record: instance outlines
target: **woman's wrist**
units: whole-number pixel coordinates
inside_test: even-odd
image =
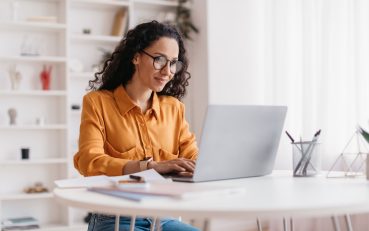
[[[155,169],[155,167],[157,164],[157,162],[155,161],[150,161],[149,163],[148,161],[147,168],[148,169]]]

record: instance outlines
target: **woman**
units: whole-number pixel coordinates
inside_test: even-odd
[[[153,21],[141,24],[128,32],[126,37],[122,40],[108,60],[104,63],[103,70],[95,75],[95,79],[89,82],[90,87],[93,91],[84,96],[80,130],[79,149],[74,158],[75,166],[83,176],[103,175],[113,176],[133,173],[149,169],[154,169],[161,174],[174,173],[185,176],[192,176],[198,151],[194,135],[189,130],[189,126],[185,119],[184,104],[179,101],[184,95],[190,75],[187,71],[188,64],[182,38],[176,29],[171,26]],[[113,230],[115,220],[113,216],[94,214],[89,222],[89,230],[93,231],[108,230]],[[163,219],[161,223],[161,230],[166,231],[173,230],[177,231],[198,230],[193,227],[173,219]],[[149,230],[152,220],[148,218],[136,218],[135,230]],[[120,230],[129,230],[130,217],[120,217]]]

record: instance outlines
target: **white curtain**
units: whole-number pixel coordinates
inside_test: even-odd
[[[329,169],[355,131],[357,123],[368,129],[369,113],[369,0],[268,0],[264,2],[265,14],[265,73],[266,102],[273,104],[285,104],[289,106],[288,118],[286,127],[297,139],[301,136],[305,139],[310,139],[318,129],[322,129],[321,142],[321,152],[323,156],[323,166],[325,170]],[[299,230],[334,230],[330,219],[307,219],[297,220],[296,225]],[[360,216],[353,216],[353,222],[356,230],[368,230],[367,214]],[[280,161],[290,158],[287,143],[283,142],[281,155],[285,154],[286,159],[280,158],[277,167],[290,169],[290,161]],[[272,230],[281,230],[281,224],[277,222],[272,225]],[[356,148],[355,143],[352,148]]]
[[[342,151],[345,145],[353,134],[358,123],[365,128],[368,128],[369,116],[369,0],[267,0],[260,2],[265,10],[265,30],[264,34],[265,52],[265,102],[272,104],[285,104],[289,106],[288,118],[286,127],[298,140],[301,135],[305,139],[311,139],[316,130],[322,129],[321,139],[324,169],[328,169],[333,163],[335,159]],[[289,167],[289,162],[279,162],[280,168]],[[285,145],[282,149],[288,149]]]
[[[309,140],[318,129],[323,130],[320,139],[323,158],[323,169],[328,170],[353,134],[358,123],[368,129],[369,113],[369,0],[207,0],[207,29],[202,29],[200,34],[208,41],[193,52],[198,56],[198,50],[208,49],[207,55],[208,71],[208,83],[202,83],[196,79],[203,79],[203,75],[194,67],[193,76],[197,89],[208,88],[209,103],[230,104],[259,104],[288,105],[288,110],[285,127],[296,139],[302,138]],[[286,135],[283,133],[277,157],[276,169],[292,169],[292,148]],[[296,219],[296,230],[304,231],[317,230],[329,231],[334,229],[330,219]],[[355,230],[368,230],[367,214],[353,217]],[[278,218],[270,230],[282,230],[282,221]],[[200,90],[193,92],[193,101],[197,101]],[[195,63],[199,69],[204,66],[204,62]],[[194,120],[202,121],[202,117],[194,117]]]

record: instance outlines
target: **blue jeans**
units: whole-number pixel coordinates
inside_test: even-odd
[[[115,223],[115,216],[99,214],[93,214],[89,222],[88,231],[114,231]],[[199,231],[199,229],[187,224],[181,222],[175,219],[162,219],[160,222],[161,231]],[[147,218],[137,217],[135,221],[135,231],[149,231],[153,221],[151,218]],[[130,231],[130,225],[131,217],[122,217],[121,215],[120,220],[119,231]]]

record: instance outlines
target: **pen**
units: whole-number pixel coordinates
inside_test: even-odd
[[[139,176],[135,175],[129,175],[129,179],[125,180],[120,180],[119,179],[118,184],[134,184],[141,183],[139,184],[146,183],[144,180],[144,177]]]
[[[306,171],[311,159],[312,154],[313,150],[314,149],[317,142],[319,136],[321,132],[321,129],[319,129],[314,135],[313,139],[308,147],[308,150],[306,154],[306,159],[307,159],[303,168],[303,174],[306,175]]]
[[[143,177],[135,175],[129,175],[129,178],[133,180],[139,181],[143,181]]]
[[[294,143],[294,139],[292,137],[288,132],[287,130],[285,131],[287,135],[292,142],[293,143]]]
[[[305,158],[305,155],[303,147],[301,135],[300,138],[300,149],[297,144],[295,144],[297,148],[301,151],[301,158],[298,163],[294,169],[293,174],[295,176],[297,176],[297,172],[298,172],[302,163]]]

